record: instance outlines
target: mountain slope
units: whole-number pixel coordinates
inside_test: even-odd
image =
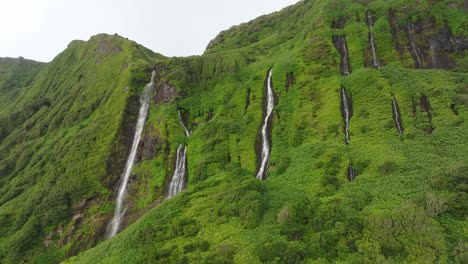
[[[126,153],[114,154],[124,152],[127,147],[126,133],[131,134],[133,128],[125,123],[134,119],[131,105],[138,103],[139,84],[146,81],[139,78],[133,71],[140,71],[149,57],[154,58],[155,54],[134,43],[117,36],[98,35],[85,42],[73,41],[67,49],[38,73],[33,85],[14,99],[10,113],[3,111],[4,119],[16,124],[0,143],[0,219],[2,231],[0,257],[5,263],[18,262],[38,253],[38,248],[50,249],[59,255],[66,252],[63,248],[59,250],[72,235],[70,229],[78,234],[96,233],[86,238],[89,242],[76,242],[89,246],[99,239],[99,229],[104,228],[99,223],[95,213],[93,226],[86,226],[86,230],[76,230],[75,223],[92,221],[79,216],[93,205],[99,207],[113,197],[109,190],[118,179],[122,165],[113,163],[120,163]]]
[[[337,262],[342,263],[449,263],[466,261],[466,208],[463,201],[466,196],[467,161],[463,154],[467,151],[467,112],[466,33],[467,13],[462,1],[302,1],[296,5],[223,32],[211,42],[203,56],[171,59],[168,63],[172,70],[162,81],[176,86],[178,95],[153,104],[147,126],[164,144],[157,146],[153,154],[137,166],[146,170],[136,170],[134,189],[140,189],[140,178],[150,181],[162,172],[170,181],[177,144],[187,143],[188,187],[184,192],[162,203],[114,238],[70,260],[79,263],[151,262],[164,263],[296,263],[300,262],[321,263]],[[262,110],[267,70],[273,68],[273,88],[276,96],[272,132],[272,146],[268,180],[261,182],[255,178],[259,157],[256,151],[262,120]],[[344,87],[352,108],[349,130],[350,145],[344,141],[341,92]],[[373,25],[378,69],[373,69],[368,23]],[[177,118],[177,108],[183,112],[192,134],[187,140]],[[347,62],[349,76],[339,76]],[[396,126],[397,119],[402,128],[401,136]],[[349,183],[350,169],[356,178]],[[137,195],[131,198],[138,203],[142,202]],[[366,19],[369,10],[374,21]],[[455,68],[450,71],[435,68]]]

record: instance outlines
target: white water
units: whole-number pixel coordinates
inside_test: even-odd
[[[342,100],[344,116],[345,128],[345,138],[346,144],[348,144],[350,143],[349,130],[349,118],[350,120],[349,105],[348,100],[345,89],[343,88],[342,87],[341,92]]]
[[[348,52],[346,44],[346,41],[344,36],[341,36],[342,43],[342,47],[344,54],[343,63],[343,67],[344,75],[348,75],[350,74],[349,69],[348,61],[349,57],[348,56]]]
[[[258,172],[256,178],[263,180],[265,175],[266,177],[266,172],[268,165],[269,157],[270,153],[270,149],[267,132],[268,121],[272,113],[274,105],[274,99],[272,87],[271,82],[272,74],[272,70],[271,68],[268,75],[267,86],[267,112],[263,123],[262,130],[262,151],[261,155],[262,161]]]
[[[396,100],[394,96],[392,94],[392,104],[394,116],[398,131],[401,136],[403,134],[403,130],[399,120],[400,120],[399,114],[398,113],[398,109],[396,104]]]
[[[423,66],[422,59],[423,61],[422,55],[419,54],[418,48],[415,41],[414,36],[414,25],[411,23],[409,23],[408,26],[408,32],[411,48],[413,51],[416,57],[418,64],[418,68],[422,69],[423,67]]]
[[[369,10],[367,10],[367,14],[368,18],[370,35],[371,44],[373,59],[373,65],[378,69],[380,68],[379,64],[378,64],[376,52],[374,35],[373,32],[373,27],[372,18],[371,14]]]
[[[116,205],[113,218],[109,224],[108,229],[107,238],[111,238],[116,235],[119,230],[120,225],[123,217],[126,211],[126,207],[124,203],[125,198],[127,193],[127,185],[134,163],[138,147],[146,119],[150,103],[150,98],[154,83],[155,72],[153,71],[151,79],[151,82],[146,85],[143,92],[140,96],[140,108],[131,150],[129,155],[122,175],[120,181],[120,183],[116,200]]]
[[[167,198],[168,199],[173,197],[183,190],[185,184],[184,183],[184,177],[186,174],[186,147],[181,144],[178,146],[177,153],[176,168],[173,175],[172,180],[170,184],[169,190]]]
[[[168,191],[167,199],[171,198],[176,195],[184,189],[185,185],[184,179],[186,174],[187,174],[186,169],[186,145],[179,145],[177,151],[176,167],[169,187],[169,193]],[[191,133],[187,128],[183,122],[180,110],[178,108],[178,114],[179,120],[184,129],[186,137],[190,137]]]
[[[189,131],[183,122],[181,115],[180,109],[178,109],[178,114],[180,122],[183,127],[185,131],[186,137],[190,137],[191,132]]]

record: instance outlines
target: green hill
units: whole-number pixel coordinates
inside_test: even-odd
[[[74,42],[48,65],[29,63],[15,85],[4,85],[2,72],[16,72],[0,60],[0,89],[19,90],[11,95],[1,93],[0,121],[7,128],[0,139],[0,253],[1,262],[76,263],[447,263],[465,263],[468,259],[467,210],[468,92],[468,11],[464,1],[370,1],[317,0],[305,1],[222,32],[210,43],[202,56],[166,58],[119,36],[98,35],[85,42]],[[104,239],[105,229],[113,214],[116,189],[131,145],[139,106],[138,97],[151,76],[153,70],[156,75],[150,110],[128,188],[127,209],[121,233],[109,240]],[[261,181],[255,178],[259,166],[261,131],[264,116],[267,74],[271,68],[275,103],[271,125],[271,150],[267,180]],[[185,190],[171,199],[165,199],[174,172],[178,145],[187,144],[188,183]],[[349,130],[344,125],[343,92],[350,104]],[[187,138],[179,120],[178,109],[191,135]],[[349,145],[345,141],[346,129],[349,133]]]

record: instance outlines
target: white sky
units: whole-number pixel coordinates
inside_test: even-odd
[[[0,57],[15,57],[22,56],[29,59],[48,62],[65,49],[69,42],[75,39],[87,40],[93,35],[99,33],[118,34],[133,40],[157,52],[167,56],[184,56],[201,54],[205,50],[206,46],[220,31],[255,18],[261,15],[280,10],[284,7],[298,2],[298,0],[0,0]]]

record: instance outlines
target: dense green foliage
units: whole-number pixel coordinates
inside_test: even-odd
[[[306,1],[225,31],[210,43],[204,55],[184,58],[163,58],[135,44],[114,36],[98,36],[85,43],[75,43],[39,73],[32,86],[16,100],[23,110],[46,98],[49,103],[36,108],[0,145],[0,247],[0,259],[10,262],[26,259],[43,263],[57,262],[99,243],[95,247],[67,260],[71,263],[341,263],[466,263],[468,243],[466,212],[468,169],[466,154],[468,149],[468,78],[466,49],[450,49],[454,43],[441,41],[447,48],[433,54],[427,42],[447,27],[454,38],[467,38],[468,15],[462,1],[372,1],[318,0]],[[149,67],[158,72],[156,93],[166,84],[176,85],[177,94],[160,103],[153,100],[141,148],[151,154],[141,154],[129,187],[128,227],[111,240],[101,242],[103,226],[112,214],[112,196],[118,175],[106,166],[115,153],[125,153],[125,147],[117,143],[123,137],[132,137],[121,125],[131,101],[149,79]],[[265,74],[273,67],[273,87],[278,100],[274,112],[269,177],[264,181],[255,180],[257,159],[255,146],[262,120]],[[181,143],[188,144],[188,188],[174,198],[162,200],[174,168],[176,148]],[[434,59],[451,66],[450,70],[432,69],[416,70],[406,27],[411,22],[419,29],[416,41],[425,56],[424,68],[435,68]],[[340,87],[345,87],[352,97],[353,115],[350,121],[351,144],[345,145],[340,107]],[[380,69],[365,67],[369,53],[368,28],[364,18],[369,9],[375,19],[374,29]],[[352,72],[350,76],[340,76],[340,56],[331,40],[333,35],[345,35]],[[399,137],[392,115],[392,94],[398,102],[404,133]],[[193,134],[187,139],[178,119],[177,109],[181,109]],[[347,178],[348,165],[351,161],[358,177],[350,183]],[[84,219],[78,224],[72,219],[79,213]],[[41,246],[47,233],[51,245]],[[78,207],[83,199],[87,205],[83,210]],[[122,50],[114,53],[117,44]]]

